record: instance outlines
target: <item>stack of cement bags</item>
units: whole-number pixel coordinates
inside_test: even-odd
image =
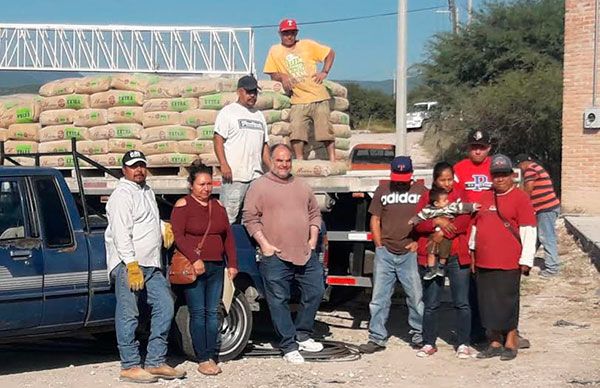
[[[42,99],[35,95],[20,94],[20,95],[4,96],[0,97],[0,140],[5,141],[5,153],[33,153],[38,152],[39,133],[40,127],[38,121],[41,109]]]

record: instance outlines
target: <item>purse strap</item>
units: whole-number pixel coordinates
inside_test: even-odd
[[[199,256],[205,241],[210,229],[212,222],[212,200],[209,199],[208,204],[208,224],[205,232],[202,239],[196,248],[196,252]]]
[[[510,232],[515,238],[520,245],[521,245],[521,239],[519,235],[517,233],[512,227],[510,223],[501,213],[498,205],[497,194],[495,190],[493,190],[494,198],[494,203],[496,208],[496,212],[499,217],[503,223],[503,224]]]

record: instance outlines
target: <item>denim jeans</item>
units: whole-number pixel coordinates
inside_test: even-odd
[[[421,280],[419,276],[416,255],[415,251],[401,255],[397,255],[390,252],[384,247],[379,247],[375,251],[372,298],[369,306],[371,317],[369,324],[369,340],[385,347],[388,337],[388,333],[385,326],[388,318],[391,305],[391,298],[394,292],[396,280],[400,282],[407,296],[406,301],[408,308],[408,323],[414,333],[422,333],[423,306]]]
[[[165,363],[166,359],[169,332],[174,313],[174,302],[170,292],[170,288],[167,281],[158,268],[154,267],[140,267],[144,275],[144,289],[136,292],[131,291],[128,285],[127,270],[125,264],[121,263],[110,273],[115,285],[116,304],[115,319],[115,325],[118,345],[121,361],[121,368],[126,369],[142,365],[139,349],[139,342],[135,336],[139,316],[138,303],[140,298],[145,299],[151,308],[151,330],[148,342],[145,363],[145,367],[156,367]]]
[[[560,264],[558,255],[557,240],[555,228],[556,221],[559,215],[559,209],[555,209],[553,210],[539,213],[536,215],[538,226],[538,240],[543,245],[545,254],[544,261],[545,259],[545,269],[551,273],[558,273]]]
[[[224,262],[204,261],[206,272],[197,278],[196,282],[184,286],[184,292],[190,316],[190,332],[195,353],[199,362],[209,361],[209,359],[216,360],[219,350],[219,326],[218,311],[222,297],[224,274]]]
[[[315,317],[324,293],[323,268],[314,250],[313,250],[307,263],[301,266],[282,260],[275,255],[269,256],[263,256],[259,264],[259,269],[264,282],[266,297],[273,324],[277,333],[280,337],[280,350],[285,354],[298,349],[297,341],[305,341],[312,335]],[[292,283],[296,280],[301,292],[299,309],[295,321],[292,321],[289,305]]]
[[[456,317],[457,345],[470,345],[471,318],[471,308],[469,303],[470,271],[470,265],[465,265],[461,266],[456,256],[452,256],[448,260],[445,270],[450,282],[450,288],[453,304],[457,315]],[[423,280],[423,299],[424,303],[423,326],[423,343],[435,346],[438,335],[438,325],[440,318],[438,312],[441,302],[442,293],[444,289],[444,278],[438,277],[428,281]],[[425,273],[427,269],[426,267],[419,267],[421,274]]]
[[[247,191],[251,182],[237,182],[236,181],[229,183],[223,183],[221,187],[221,191],[219,199],[226,210],[230,225],[240,220],[241,216],[241,210],[243,206],[243,202]]]

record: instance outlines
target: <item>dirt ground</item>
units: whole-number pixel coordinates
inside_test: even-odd
[[[175,387],[415,387],[430,385],[450,387],[525,386],[531,387],[600,386],[600,275],[564,228],[561,221],[559,228],[561,258],[564,264],[562,274],[557,279],[543,280],[534,274],[523,281],[520,328],[522,333],[532,341],[531,349],[521,351],[516,360],[509,362],[476,359],[462,360],[455,358],[451,344],[453,340],[453,312],[450,303],[443,304],[442,328],[438,354],[426,359],[417,358],[406,341],[406,307],[401,299],[395,299],[388,325],[392,336],[385,351],[350,362],[307,363],[297,366],[286,364],[279,358],[266,359],[244,358],[222,364],[223,373],[217,377],[205,377],[196,372],[194,363],[174,356],[170,362],[188,371],[188,378],[180,381],[162,381],[154,385]],[[61,339],[0,347],[0,387],[117,387],[136,386],[118,382],[119,365],[116,349],[109,344],[91,339]],[[330,339],[359,344],[367,339],[368,299],[358,298],[335,310],[318,313],[316,329],[318,334]]]

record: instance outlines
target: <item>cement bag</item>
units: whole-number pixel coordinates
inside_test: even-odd
[[[140,124],[130,123],[118,123],[116,124],[111,124],[93,127],[89,129],[88,133],[91,140],[99,140],[116,138],[123,139],[140,139],[144,128]]]
[[[108,109],[108,123],[142,123],[143,119],[143,107],[113,107]]]
[[[330,118],[330,122],[333,124],[340,124],[349,125],[350,123],[350,118],[348,114],[343,112],[337,111],[331,111]]]
[[[270,125],[269,133],[273,135],[285,136],[289,136],[291,134],[290,125],[289,123],[285,122],[276,122]]]
[[[281,117],[282,115],[282,111],[278,110],[264,110],[262,112],[264,116],[267,123],[268,124],[274,123],[275,122],[282,121]]]
[[[8,139],[13,140],[18,140],[39,141],[39,132],[42,126],[38,123],[32,123],[30,124],[13,124],[9,126],[8,131]]]
[[[254,108],[260,110],[269,110],[273,109],[273,95],[276,93],[270,92],[261,92],[258,96]]]
[[[282,144],[291,145],[290,140],[288,136],[270,135],[269,136],[269,141],[267,145],[272,146],[276,144]]]
[[[44,111],[50,110],[65,109],[84,109],[90,107],[90,96],[85,94],[68,94],[70,95],[65,95],[50,97],[45,97],[42,102],[41,110]]]
[[[145,128],[142,134],[141,139],[144,144],[158,141],[175,140],[195,140],[197,133],[195,128],[176,125],[167,125],[169,126],[164,126]]]
[[[332,124],[332,128],[334,133],[335,138],[350,138],[352,134],[351,130],[349,125],[336,124]]]
[[[8,129],[2,128],[0,128],[0,141],[6,141],[7,139],[7,137]]]
[[[180,124],[195,127],[207,125],[211,125],[215,123],[218,111],[206,109],[195,109],[182,112],[180,118]]]
[[[59,167],[57,168],[66,167],[74,167],[74,163],[72,155],[65,155],[63,156],[44,156],[40,157],[40,165],[43,167]],[[86,167],[90,165],[82,160],[79,160],[80,167]]]
[[[334,97],[339,97],[346,98],[347,100],[348,94],[347,88],[338,83],[329,80],[325,80],[324,79],[323,84],[326,88],[331,96]]]
[[[143,95],[141,92],[122,90],[108,90],[110,91],[96,93],[92,94],[90,98],[92,108],[108,108],[118,106],[141,106],[143,103]]]
[[[208,78],[186,77],[179,78],[178,86],[179,84],[179,94],[183,97],[200,97],[198,96],[213,94],[221,92],[232,92],[236,90],[236,82],[230,79],[218,78]]]
[[[339,160],[346,161],[349,159],[350,155],[350,151],[348,150],[343,150],[335,148],[335,154],[336,160]]]
[[[202,154],[198,155],[198,159],[200,159],[202,163],[208,166],[219,166],[219,162],[217,157],[216,154],[212,153],[208,153],[206,154]]]
[[[111,75],[96,75],[94,76],[87,76],[82,78],[76,79],[75,84],[75,93],[92,94],[109,90],[111,85]]]
[[[41,86],[39,90],[39,95],[47,97],[70,94],[75,93],[75,88],[78,78],[66,78],[49,82]]]
[[[12,124],[19,123],[32,123],[38,121],[41,109],[41,100],[38,98],[25,98],[18,97],[14,98],[6,98],[0,100],[0,127],[7,127]]]
[[[272,95],[273,99],[273,109],[277,110],[286,109],[291,107],[291,102],[290,98],[285,95],[280,94],[278,93],[270,92],[267,92],[262,94],[267,94],[268,93]]]
[[[44,142],[58,140],[67,140],[73,138],[80,140],[84,140],[89,139],[88,129],[84,127],[78,127],[71,125],[57,125],[53,126],[48,126],[41,129],[39,133],[40,142]]]
[[[180,112],[198,108],[198,100],[195,98],[160,98],[158,99],[151,99],[144,102],[143,107],[145,112],[162,111],[173,111]]]
[[[173,153],[177,153],[177,141],[158,141],[156,142],[143,144],[140,150],[147,156],[149,155],[162,154]]]
[[[57,110],[51,110],[45,111],[40,113],[39,119],[39,123],[44,126],[53,125],[72,124],[75,119],[77,110],[72,109],[61,109]]]
[[[10,159],[12,159],[16,162],[21,166],[26,166],[30,167],[35,166],[35,159],[30,157],[13,157]],[[16,166],[12,162],[6,159],[4,161],[4,166]]]
[[[172,111],[157,111],[155,112],[144,112],[143,117],[142,123],[144,127],[148,127],[170,125],[176,125],[180,124],[180,113]]]
[[[181,166],[189,166],[194,160],[198,159],[198,156],[193,154],[187,154],[172,153],[168,154],[163,154],[149,155],[147,158],[149,166],[174,166],[172,165]]]
[[[158,82],[148,86],[145,91],[145,99],[168,98],[179,97],[179,78],[161,78]]]
[[[160,81],[160,77],[156,75],[150,74],[126,73],[122,74],[116,74],[112,76],[111,83],[111,88],[121,90],[143,92],[147,90],[149,86],[155,84]]]
[[[142,146],[141,140],[133,139],[123,139],[113,138],[108,140],[107,149],[108,147],[108,153],[124,153],[131,150],[140,150]]]
[[[206,125],[204,126],[200,126],[196,128],[197,134],[196,138],[199,140],[212,140],[214,136],[214,125]]]
[[[188,141],[177,141],[177,152],[184,154],[199,154],[214,153],[214,146],[212,140],[192,140]]]
[[[198,100],[199,102],[199,108],[202,109],[220,110],[225,106],[229,104],[237,101],[237,93],[229,92],[223,92],[225,93],[220,93],[203,96],[200,96]]]
[[[284,121],[288,122],[290,121],[290,117],[291,109],[286,108],[281,110],[281,120]]]
[[[314,177],[325,177],[333,175],[341,175],[347,172],[347,166],[343,163],[326,161],[324,160],[294,160],[292,164],[292,174],[297,176]]]
[[[8,140],[4,144],[4,149],[7,154],[17,154],[34,153],[38,153],[38,143],[33,141]]]
[[[282,84],[280,82],[271,80],[259,80],[258,83],[259,87],[261,88],[263,92],[270,91],[277,93],[284,94],[286,94]]]
[[[335,138],[335,148],[339,150],[349,150],[350,148],[351,140],[347,138]]]
[[[342,111],[346,111],[349,107],[349,102],[346,98],[340,97],[334,97],[329,100],[330,110]]]
[[[85,155],[106,154],[108,151],[108,140],[98,140],[94,141],[86,140],[81,140],[76,143],[77,151]],[[71,140],[58,140],[60,141],[55,141],[40,143],[38,148],[40,152],[71,152]]]
[[[76,111],[75,118],[73,123],[77,126],[84,126],[89,127],[103,125],[108,123],[108,113],[106,109],[95,109],[83,109]]]
[[[124,153],[108,153],[110,154],[98,155],[94,155],[89,158],[106,167],[122,167],[122,158]]]

